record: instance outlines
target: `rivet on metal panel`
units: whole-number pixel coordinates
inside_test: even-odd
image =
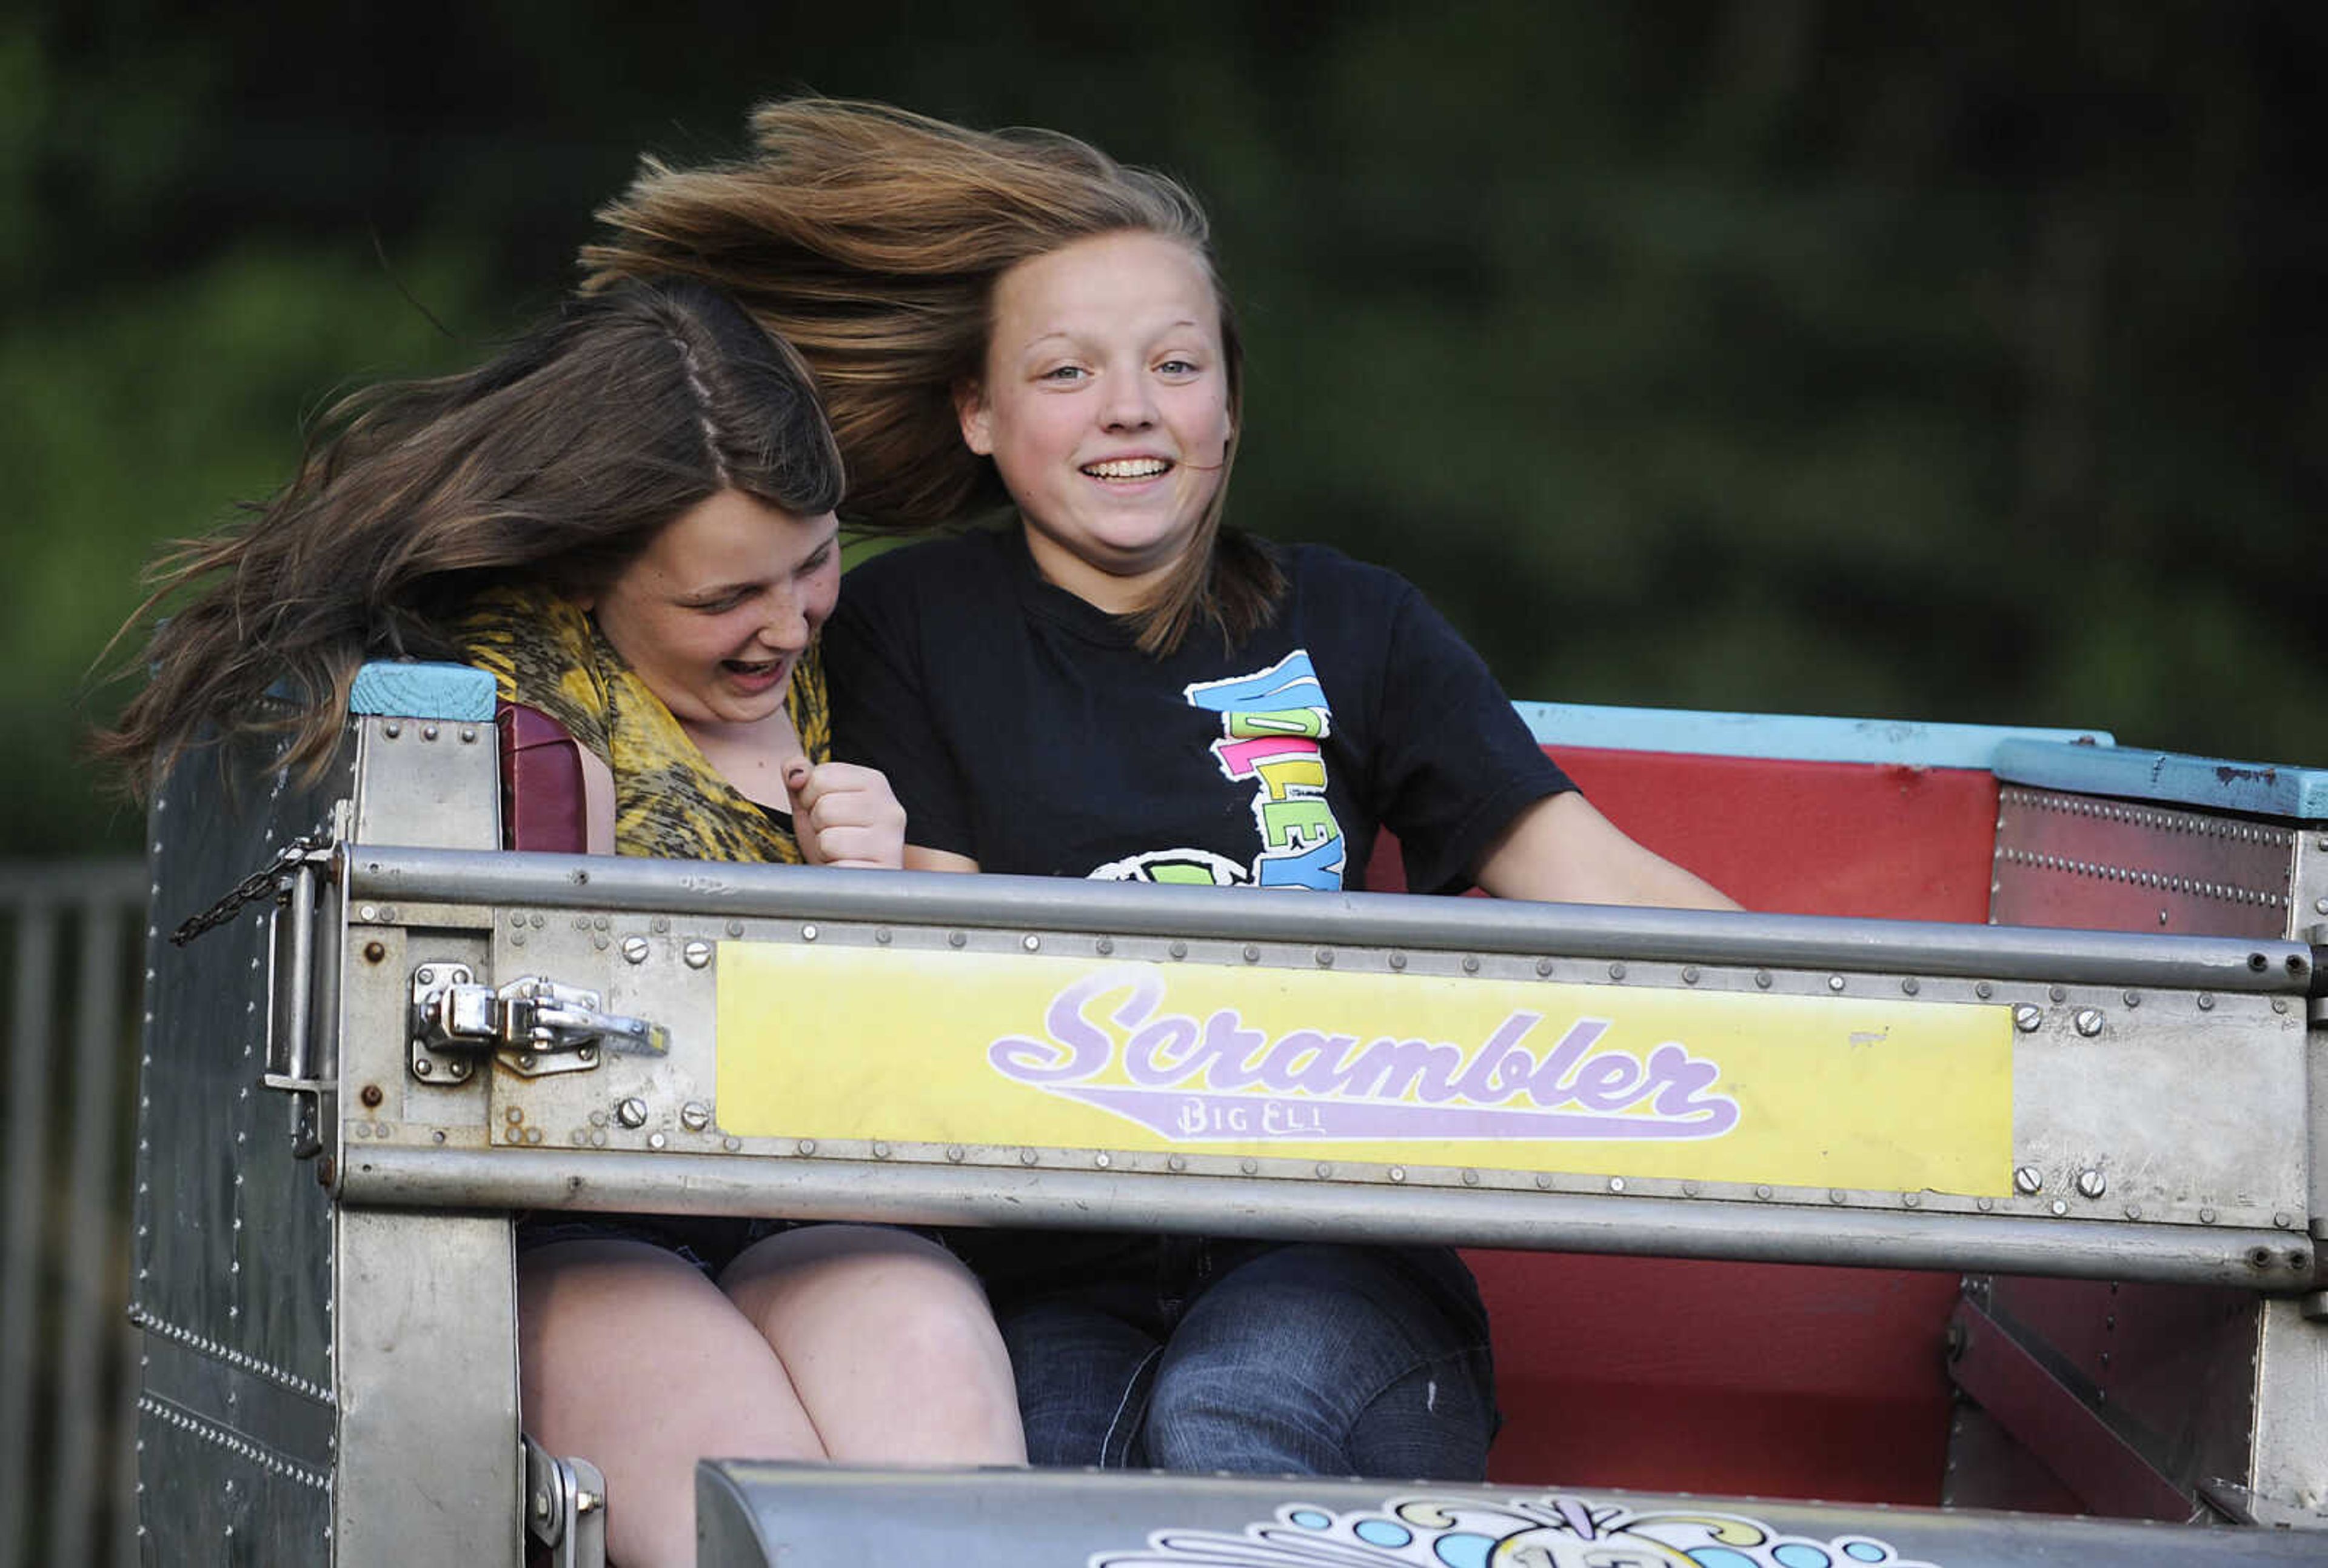
[[[1105,1169],[1112,1167],[1112,1156],[1103,1150],[1094,1154],[1094,1163],[1097,1168]]]
[[[731,1135],[723,1138],[722,1144],[723,1149],[728,1152],[735,1152],[739,1150],[741,1147],[741,1141],[740,1138]]]
[[[367,904],[359,906],[358,916],[361,921],[369,922],[376,920],[380,915],[376,906]]]
[[[1765,990],[1769,989],[1772,984],[1772,977],[1769,972],[1764,970],[1756,972],[1754,979],[1757,987]]]
[[[1259,946],[1248,943],[1242,948],[1242,956],[1247,963],[1257,962],[1261,955]]]
[[[1460,963],[1465,973],[1475,974],[1478,972],[1480,966],[1480,962],[1476,956],[1466,955]]]
[[[1621,1177],[1613,1177],[1608,1179],[1608,1189],[1613,1193],[1622,1193],[1625,1189],[1625,1182]]]
[[[380,1084],[367,1083],[361,1087],[359,1097],[362,1104],[368,1107],[378,1107],[385,1097]]]
[[[800,929],[800,937],[804,942],[812,943],[819,939],[819,928],[814,924],[803,924]]]
[[[2201,993],[2197,999],[2197,1005],[2200,1010],[2212,1010],[2215,1005],[2215,1000],[2211,993]]]
[[[426,1056],[413,1062],[412,1068],[417,1076],[427,1077],[432,1075],[433,1068],[432,1062]]]
[[[1535,964],[1535,972],[1539,977],[1548,977],[1553,972],[1554,965],[1549,958],[1539,958]]]
[[[702,1102],[690,1101],[684,1103],[681,1109],[680,1117],[682,1126],[692,1131],[702,1131],[709,1127],[711,1118],[710,1107]]]
[[[1403,1167],[1394,1165],[1389,1168],[1387,1174],[1390,1180],[1394,1183],[1403,1183],[1407,1177],[1407,1172]]]
[[[528,916],[528,924],[536,930],[542,929],[546,925],[546,916],[542,912],[531,912]],[[662,924],[658,923],[656,928],[662,929]]]
[[[2285,1014],[2288,1009],[2287,999],[2282,998],[2274,998],[2272,1001],[2273,1011],[2277,1014]]]
[[[871,1145],[871,1152],[877,1160],[887,1160],[891,1152],[889,1147],[885,1141],[876,1141]]]
[[[2074,1016],[2074,1027],[2079,1036],[2089,1038],[2098,1036],[2102,1031],[2104,1025],[2104,1016],[2098,1009],[2079,1009]]]
[[[1466,1169],[1461,1173],[1461,1180],[1465,1186],[1478,1186],[1479,1179],[1478,1173],[1474,1169]]]
[[[2167,910],[2162,908],[2157,911],[2157,923],[2161,927],[2169,925],[2169,915]]]
[[[1628,972],[1626,964],[1621,962],[1612,962],[1608,966],[1608,975],[1613,981],[1622,981]]]
[[[1975,989],[1976,997],[1986,1000],[1994,996],[1994,987],[1991,982],[1983,981],[1976,982]]]
[[[2251,1267],[2258,1269],[2268,1268],[2274,1261],[2274,1254],[2268,1247],[2258,1245],[2249,1249],[2246,1255],[2246,1260]]]
[[[422,733],[423,739],[429,742],[433,742],[438,739],[441,732],[439,726],[434,723],[430,723],[424,726]]]
[[[1920,1207],[1921,1199],[1920,1194],[1916,1192],[1903,1192],[1901,1196],[1903,1206],[1910,1208],[1916,1208]]]
[[[1394,971],[1403,971],[1408,962],[1406,955],[1401,952],[1392,952],[1387,956],[1388,966]]]
[[[459,733],[459,738],[465,744],[472,744],[476,740],[478,732],[474,726],[464,726]]]
[[[1175,940],[1168,946],[1168,955],[1175,961],[1186,959],[1188,946],[1184,941]]]
[[[660,1150],[665,1147],[667,1140],[663,1132],[658,1131],[650,1134],[647,1141],[651,1150]],[[530,1135],[530,1141],[540,1141],[540,1136],[538,1132]]]
[[[1700,978],[1700,972],[1695,965],[1684,966],[1680,975],[1685,984],[1695,985]]]
[[[1033,934],[1028,934],[1022,938],[1022,945],[1027,952],[1039,952],[1041,944],[1039,936]]]
[[[1846,982],[1844,976],[1840,974],[1832,974],[1828,977],[1827,985],[1831,991],[1839,992],[1845,990]]]
[[[2042,1175],[2035,1166],[2021,1166],[2015,1169],[2013,1175],[2013,1180],[2015,1190],[2025,1196],[2033,1196],[2042,1189]]]
[[[724,929],[725,934],[730,938],[740,938],[744,931],[744,923],[739,919],[730,919],[725,923]]]
[[[2273,1218],[2275,1227],[2284,1229],[2290,1228],[2293,1223],[2292,1216],[2285,1211],[2275,1212]]]
[[[1256,1160],[1247,1158],[1240,1160],[1240,1168],[1243,1173],[1249,1176],[1256,1173],[1258,1169]]]
[[[573,927],[576,931],[587,933],[590,928],[590,917],[587,915],[577,915],[573,920]]]
[[[2315,900],[2314,905],[2314,912],[2328,916],[2328,897],[2323,897]],[[2328,844],[2323,844],[2323,848],[2328,848]]]
[[[362,950],[362,955],[366,962],[376,964],[383,961],[386,954],[385,944],[376,941],[366,943]],[[148,971],[148,979],[152,979],[152,972]]]
[[[578,1047],[577,1051],[577,1059],[587,1064],[595,1061],[596,1056],[596,1047],[588,1045],[585,1045]]]
[[[1314,955],[1318,967],[1331,967],[1334,962],[1334,951],[1327,946],[1317,949]]]
[[[812,1156],[815,1152],[817,1145],[813,1139],[800,1139],[795,1145],[795,1150],[798,1154],[803,1156]]]
[[[1095,943],[1095,952],[1102,956],[1109,956],[1114,950],[1114,943],[1111,937],[1102,936]],[[953,941],[955,945],[960,945],[959,940],[950,937]]]
[[[523,1070],[531,1071],[538,1066],[538,1058],[533,1053],[521,1053],[519,1059],[520,1066]]]
[[[959,949],[966,944],[966,934],[960,930],[948,932],[947,940],[950,946]],[[1111,949],[1103,938],[1101,950],[1103,953]]]
[[[1920,981],[1915,976],[1902,978],[1901,988],[1904,994],[1911,996],[1919,994],[1920,987]]]
[[[401,737],[401,725],[394,721],[389,721],[382,726],[382,733],[388,738],[392,740]]]
[[[946,1157],[949,1161],[959,1163],[965,1158],[965,1151],[962,1146],[957,1144],[947,1147]]]
[[[626,962],[634,964],[643,963],[650,954],[650,944],[644,937],[634,934],[623,938],[620,949],[622,955]]]
[[[2043,1019],[2043,1010],[2033,1003],[2022,1003],[2015,1007],[2014,1012],[2014,1022],[2018,1030],[2024,1033],[2033,1033],[2042,1026]]]
[[[2216,1223],[2217,1214],[2215,1210],[2210,1207],[2200,1210],[2200,1219],[2202,1225],[2212,1225]]]
[[[1175,1172],[1184,1172],[1187,1168],[1187,1157],[1175,1153],[1168,1159],[1168,1169]]]
[[[689,968],[702,969],[711,962],[714,952],[712,944],[700,939],[694,939],[686,943],[682,949],[682,960]]]
[[[876,928],[874,934],[877,945],[889,945],[893,940],[893,932],[888,926],[880,926]],[[731,935],[741,935],[740,922],[731,922]]]
[[[1773,1197],[1773,1188],[1768,1185],[1758,1185],[1755,1188],[1755,1195],[1758,1199],[1768,1200]]]
[[[2051,1212],[2057,1216],[2065,1216],[2068,1211],[2068,1207],[2065,1200],[2056,1198],[2051,1202],[2050,1207]]]
[[[1535,1185],[1540,1189],[1546,1190],[1550,1189],[1553,1184],[1553,1178],[1548,1173],[1538,1173],[1535,1178]]]
[[[1315,1168],[1316,1175],[1321,1178],[1330,1178],[1333,1173],[1333,1168],[1330,1162],[1319,1161]]]
[[[1022,1148],[1019,1155],[1022,1164],[1032,1166],[1037,1163],[1038,1157],[1037,1151],[1030,1148]]]

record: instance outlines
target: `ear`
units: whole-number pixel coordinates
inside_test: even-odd
[[[955,385],[953,397],[962,435],[966,446],[974,455],[991,456],[993,450],[990,413],[981,386],[973,381],[965,380]]]

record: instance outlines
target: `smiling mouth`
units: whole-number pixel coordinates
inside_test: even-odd
[[[753,661],[728,659],[721,662],[721,668],[730,673],[747,680],[759,680],[774,676],[783,670],[786,661],[780,659]]]
[[[1088,476],[1107,481],[1139,481],[1160,476],[1170,471],[1174,465],[1167,459],[1157,457],[1140,457],[1103,461],[1083,465],[1080,471]]]

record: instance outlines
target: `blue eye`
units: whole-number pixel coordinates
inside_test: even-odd
[[[1056,381],[1071,381],[1084,380],[1088,373],[1083,367],[1075,365],[1062,365],[1044,372],[1042,380]]]

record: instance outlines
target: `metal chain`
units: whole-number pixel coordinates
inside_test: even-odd
[[[269,864],[249,876],[212,906],[180,924],[169,938],[174,945],[183,946],[212,929],[231,921],[244,907],[262,898],[279,899],[288,889],[280,880],[300,863],[326,847],[328,840],[322,832],[297,836],[280,848]]]

